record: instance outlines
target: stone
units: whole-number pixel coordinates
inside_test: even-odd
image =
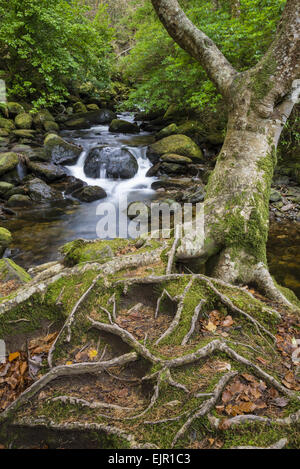
[[[58,132],[60,129],[59,125],[56,122],[52,121],[45,121],[43,124],[43,126],[46,132]]]
[[[14,187],[13,184],[2,181],[0,181],[0,197],[5,197],[5,193],[6,194]]]
[[[30,206],[32,203],[29,197],[25,195],[19,194],[15,194],[10,197],[7,203],[8,206],[11,207],[23,207]]]
[[[104,172],[106,177],[116,179],[120,178],[123,179],[133,178],[138,171],[138,164],[136,158],[131,154],[129,150],[123,148],[109,147],[98,147],[91,150],[86,159],[84,166],[84,171],[87,177],[99,178],[102,171]]]
[[[159,140],[174,134],[182,133],[178,131],[178,128],[176,124],[174,123],[173,123],[159,131],[156,136],[156,139]]]
[[[100,110],[99,106],[97,104],[93,104],[93,103],[91,104],[87,104],[86,107],[88,111],[96,111]]]
[[[191,179],[189,178],[181,178],[177,179],[173,178],[162,178],[158,181],[154,181],[151,186],[151,188],[155,190],[161,188],[166,188],[164,189],[171,188],[180,188],[184,189],[189,187],[191,184]]]
[[[19,113],[15,118],[15,124],[17,128],[22,129],[31,129],[33,121],[32,116],[28,113]]]
[[[66,128],[71,129],[81,129],[88,128],[94,125],[104,125],[109,124],[113,119],[117,118],[116,114],[110,110],[106,109],[101,109],[97,111],[92,111],[85,113],[81,113],[77,114],[71,119],[65,122]]]
[[[168,163],[185,164],[190,164],[192,163],[192,159],[184,156],[170,153],[168,154],[162,155],[160,159],[163,162]]]
[[[44,128],[44,123],[48,121],[55,121],[54,117],[53,116],[48,110],[44,109],[37,112],[37,113],[33,115],[33,122],[35,127],[40,129]]]
[[[0,257],[2,257],[7,247],[9,247],[9,246],[12,241],[12,236],[10,232],[10,231],[3,227],[0,227]]]
[[[182,201],[182,202],[186,203],[190,203],[194,204],[198,203],[203,202],[205,196],[205,192],[203,188],[201,188],[191,193],[187,193],[183,194]]]
[[[16,168],[19,162],[19,159],[17,154],[12,152],[8,152],[6,153],[0,153],[0,176],[13,170]]]
[[[6,129],[2,128],[0,130],[0,137],[8,137],[9,135],[9,133]]]
[[[13,129],[12,134],[19,138],[23,138],[32,140],[33,138],[34,140],[34,133],[35,131],[31,129],[17,129],[19,130],[14,130]]]
[[[139,133],[140,131],[139,127],[135,124],[121,119],[114,119],[110,124],[109,130],[110,132],[121,133]]]
[[[87,108],[84,103],[80,102],[76,102],[73,106],[73,109],[75,113],[85,113],[87,112]]]
[[[98,186],[85,186],[85,187],[78,189],[72,193],[72,196],[78,199],[83,202],[92,202],[106,197],[107,195],[105,191],[105,190]]]
[[[1,128],[9,132],[10,132],[15,129],[15,125],[13,121],[12,120],[0,117],[0,128]]]
[[[36,202],[60,200],[64,198],[61,193],[55,190],[48,185],[43,181],[37,178],[31,180],[26,184],[26,188],[29,195],[30,199]]]
[[[67,173],[66,173],[65,169],[61,167],[51,163],[47,163],[28,161],[27,166],[30,170],[32,172],[36,175],[44,179],[48,182],[51,182],[56,181],[65,177]]]
[[[73,144],[69,143],[56,134],[49,134],[46,138],[44,142],[44,150],[46,155],[53,163],[57,164],[68,165],[72,165],[76,163],[82,151],[82,148]]]
[[[13,117],[17,115],[25,112],[25,111],[24,107],[20,104],[15,102],[9,102],[7,103],[7,107],[9,114],[9,115],[13,116]]]
[[[0,282],[5,283],[9,281],[15,281],[19,285],[27,283],[31,281],[31,277],[24,269],[19,266],[12,260],[7,258],[2,258],[0,261]]]
[[[270,198],[269,197],[270,202],[277,202],[281,200],[282,200],[282,196],[281,196],[280,192],[277,191],[273,189],[271,189]]]
[[[162,155],[169,154],[169,153],[176,154],[188,157],[194,162],[198,163],[203,162],[204,158],[201,149],[197,146],[193,140],[186,136],[178,134],[179,135],[172,135],[156,142],[148,147],[147,155],[152,163],[156,163]]]

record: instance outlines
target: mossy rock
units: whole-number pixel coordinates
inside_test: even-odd
[[[20,104],[15,102],[8,102],[7,104],[7,108],[9,113],[11,116],[15,116],[25,112],[25,111],[24,107]]]
[[[13,121],[12,120],[0,117],[0,128],[4,129],[9,132],[10,132],[15,129],[15,125]]]
[[[28,113],[21,113],[16,116],[15,121],[16,127],[20,129],[31,129],[33,120],[31,115]]]
[[[6,283],[7,282],[11,280],[17,281],[16,282],[16,283],[21,285],[27,283],[32,280],[31,279],[30,275],[22,268],[10,259],[6,258],[2,258],[0,261],[0,282]]]
[[[44,127],[44,123],[48,121],[55,121],[54,117],[53,116],[48,110],[44,109],[45,110],[40,110],[40,111],[33,115],[33,122],[36,128],[42,129]]]
[[[0,176],[11,171],[15,169],[19,162],[19,159],[17,154],[12,152],[6,152],[8,153],[4,153],[0,154]]]
[[[44,128],[46,132],[58,132],[60,128],[58,124],[56,122],[52,121],[45,121],[43,124]]]
[[[148,156],[150,160],[155,164],[161,156],[169,153],[176,154],[188,157],[194,162],[199,163],[203,162],[204,158],[201,150],[195,143],[192,139],[184,135],[177,134],[179,135],[172,135],[161,140],[151,145],[148,149]]]
[[[80,263],[96,261],[98,263],[102,263],[106,262],[115,255],[118,250],[126,247],[129,243],[129,241],[125,239],[119,239],[117,238],[113,240],[100,240],[88,241],[80,239],[70,242],[60,248],[60,252],[64,255],[64,264],[68,266],[73,266]]]
[[[186,165],[192,163],[192,159],[185,156],[169,153],[168,154],[162,155],[160,159],[162,162],[169,163],[173,163]]]
[[[2,128],[0,130],[0,137],[8,137],[9,135],[9,133],[6,129]]]
[[[1,258],[5,250],[10,244],[12,240],[12,236],[9,230],[5,229],[7,228],[0,227],[0,256]]]
[[[32,129],[17,129],[19,130],[14,130],[13,129],[12,134],[21,139],[27,139],[31,140],[34,139],[34,135],[35,131]]]
[[[156,139],[159,140],[174,134],[180,134],[178,133],[184,134],[184,132],[180,132],[176,124],[174,123],[173,123],[159,131],[156,136]]]
[[[100,110],[99,106],[97,104],[93,104],[94,103],[90,104],[86,104],[88,105],[86,107],[88,111],[95,111]]]
[[[80,102],[76,102],[73,106],[74,112],[77,113],[83,113],[87,112],[87,108],[84,103]]]
[[[21,194],[15,194],[10,197],[7,203],[7,206],[12,207],[23,207],[30,206],[32,203],[29,197],[25,195]]]
[[[55,134],[51,133],[45,138],[44,145],[44,151],[46,156],[48,160],[52,160],[56,164],[70,165],[75,164],[78,158],[82,151],[82,148],[67,142],[59,136]]]
[[[14,185],[10,183],[4,181],[0,181],[0,197],[5,197],[6,194],[12,189],[13,189]]]
[[[140,131],[139,127],[137,125],[127,121],[120,119],[113,119],[109,127],[109,131],[117,133],[117,132],[124,133],[139,133]]]

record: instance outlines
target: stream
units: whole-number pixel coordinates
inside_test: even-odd
[[[154,138],[151,133],[142,131],[138,134],[122,134],[110,133],[107,125],[99,125],[86,129],[61,132],[62,137],[77,144],[82,146],[83,150],[76,164],[72,166],[67,167],[71,175],[84,181],[89,185],[102,187],[107,192],[107,198],[90,203],[73,203],[66,199],[51,204],[42,204],[38,207],[17,210],[17,216],[2,224],[13,233],[14,239],[10,255],[15,262],[26,268],[46,262],[58,259],[58,248],[67,242],[78,238],[93,239],[97,238],[96,227],[100,217],[96,212],[98,204],[110,202],[115,205],[117,214],[120,201],[144,201],[153,199],[156,195],[155,191],[151,189],[151,185],[155,178],[146,177],[146,173],[152,165],[146,156],[147,146],[153,142]],[[281,284],[290,288],[300,297],[300,254],[299,250],[300,230],[300,224],[295,222],[273,223],[270,229],[268,245],[268,259],[271,272]],[[98,179],[86,177],[83,169],[86,156],[90,149],[100,145],[129,149],[138,162],[138,172],[133,178],[124,180],[109,179],[105,177],[105,171],[102,171]],[[123,113],[117,117],[133,122],[133,114]]]

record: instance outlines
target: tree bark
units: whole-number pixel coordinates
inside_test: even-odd
[[[214,170],[209,180],[204,205],[204,238],[202,233],[190,234],[183,239],[177,253],[177,257],[186,262],[195,259],[206,264],[213,274],[230,282],[255,283],[272,299],[290,304],[276,287],[267,269],[266,246],[268,231],[270,187],[276,162],[276,150],[282,129],[299,97],[300,89],[300,70],[299,66],[300,38],[299,30],[300,14],[300,2],[296,0],[288,0],[280,22],[275,40],[258,64],[248,71],[241,73],[236,72],[214,43],[192,24],[181,9],[176,0],[152,0],[153,5],[166,29],[176,42],[200,62],[227,101],[229,118],[226,137]]]

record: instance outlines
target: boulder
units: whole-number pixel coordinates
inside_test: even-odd
[[[44,147],[45,153],[49,160],[56,164],[68,165],[72,165],[77,162],[78,158],[82,151],[82,148],[73,144],[67,142],[59,136],[55,134],[49,134],[46,138],[44,142]]]
[[[117,117],[115,113],[107,109],[101,109],[97,111],[92,111],[85,113],[80,113],[73,116],[73,118],[65,122],[66,128],[71,129],[81,129],[88,128],[94,125],[101,125],[110,124],[111,121]]]
[[[10,132],[15,129],[15,125],[13,121],[12,120],[1,117],[0,118],[0,128],[1,128],[9,132]]]
[[[0,197],[4,197],[5,199],[5,195],[14,187],[13,184],[2,181],[0,181]]]
[[[15,118],[15,123],[17,128],[22,129],[31,129],[33,121],[32,116],[28,113],[19,113]]]
[[[17,154],[12,152],[8,152],[6,153],[0,153],[0,176],[13,170],[16,168],[19,162],[19,159]]]
[[[71,194],[77,190],[87,186],[87,183],[73,176],[66,176],[66,177],[61,184],[62,184],[64,192],[67,195]]]
[[[66,172],[63,168],[54,164],[50,163],[35,162],[31,161],[27,161],[27,166],[31,171],[34,174],[44,179],[48,182],[51,182],[56,181],[65,177],[67,173]]]
[[[27,283],[31,281],[30,275],[22,268],[16,264],[10,259],[6,258],[2,258],[0,261],[0,282],[5,283],[9,281],[15,281],[19,285]]]
[[[93,178],[99,178],[103,170],[106,177],[116,179],[120,178],[123,179],[128,179],[134,177],[138,170],[138,164],[136,158],[128,151],[130,150],[113,147],[98,147],[91,150],[86,159],[84,166],[84,171],[87,176]]]
[[[59,125],[56,122],[52,121],[45,121],[43,124],[43,126],[46,132],[58,132],[60,129]]]
[[[10,116],[14,117],[19,114],[24,113],[25,111],[24,107],[18,103],[14,102],[8,102],[6,106]]]
[[[9,136],[9,132],[5,129],[4,128],[0,128],[0,137],[7,137]]]
[[[281,196],[280,192],[277,191],[273,189],[271,189],[269,201],[270,199],[270,202],[277,202],[282,200],[282,196]]]
[[[185,193],[181,199],[183,203],[190,203],[195,204],[201,202],[203,202],[205,195],[205,193],[204,188],[200,188],[193,192]]]
[[[35,130],[29,129],[17,129],[19,130],[14,130],[13,129],[12,134],[21,139],[30,139],[30,140],[34,139],[34,136]]]
[[[172,135],[156,142],[148,147],[147,155],[152,163],[156,163],[162,155],[169,154],[169,153],[176,154],[188,157],[194,162],[199,163],[203,162],[204,158],[201,150],[195,143],[192,139],[184,135],[179,134],[177,135]]]
[[[11,207],[23,207],[30,206],[32,203],[29,197],[25,195],[19,194],[15,194],[10,197],[7,203],[8,206]]]
[[[153,182],[151,186],[154,190],[162,188],[168,189],[171,188],[188,189],[190,185],[191,186],[192,182],[190,178],[181,178],[177,179],[173,178],[161,178],[160,180],[156,181]]]
[[[49,201],[60,200],[63,198],[60,192],[52,188],[43,181],[37,178],[33,178],[26,185],[27,192],[31,200],[36,202]]]
[[[33,115],[33,122],[35,127],[39,129],[43,129],[44,125],[45,122],[49,121],[53,121],[55,120],[51,113],[48,110],[44,109],[37,112],[37,113]]]
[[[186,174],[187,170],[187,166],[175,163],[162,163],[160,167],[161,172],[164,173],[172,175],[173,174],[178,174],[178,175],[182,174]]]
[[[91,103],[92,104],[87,104],[86,108],[87,108],[88,111],[96,111],[100,110],[99,106],[97,104]]]
[[[110,132],[121,133],[139,133],[140,131],[139,127],[135,124],[121,119],[114,119],[110,124],[109,130]]]
[[[156,138],[158,140],[160,140],[171,135],[180,133],[182,133],[178,131],[178,128],[176,124],[174,123],[166,127],[165,127],[157,133]]]
[[[74,113],[85,113],[87,112],[87,108],[84,103],[80,102],[76,102],[73,106]]]
[[[0,227],[0,257],[2,257],[6,248],[9,246],[12,240],[12,236],[10,232],[6,229],[2,227]]]
[[[78,189],[72,193],[72,196],[78,199],[83,202],[92,202],[106,197],[107,195],[105,191],[105,190],[98,186],[85,186],[85,187]]]

